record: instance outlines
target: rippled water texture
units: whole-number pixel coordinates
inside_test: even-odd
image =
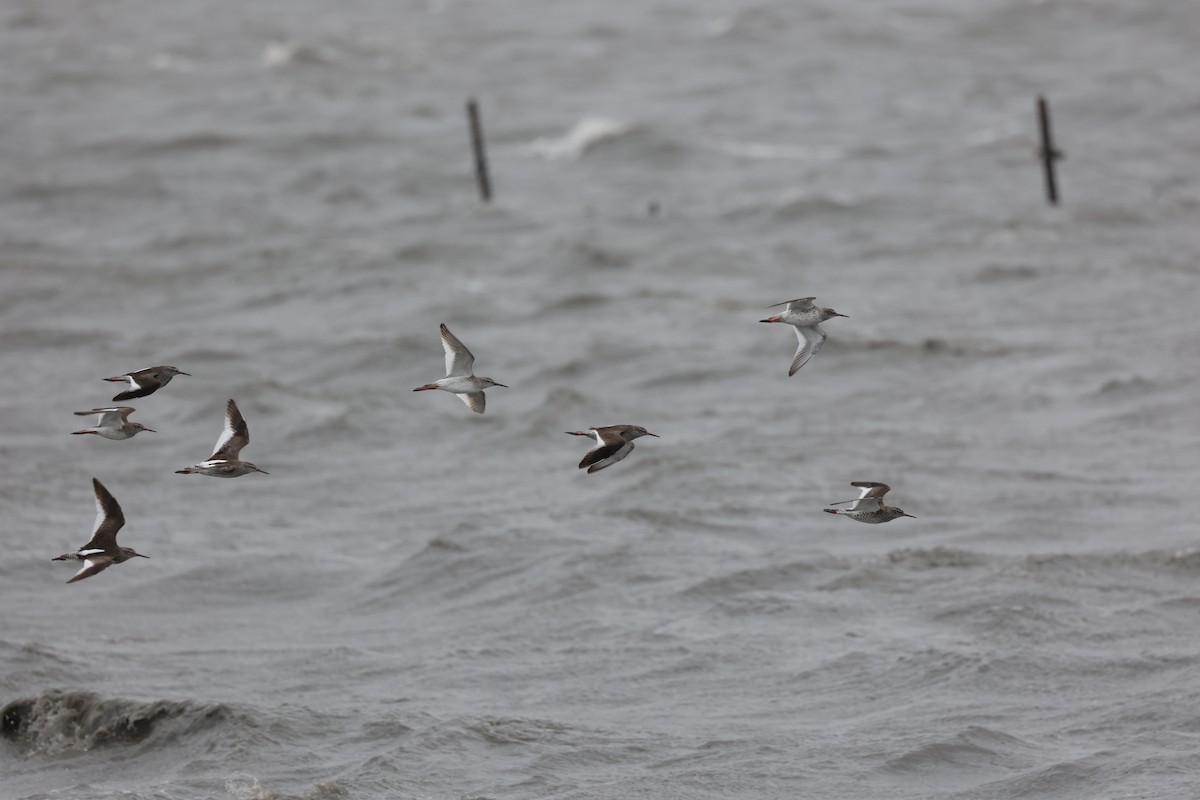
[[[14,1],[0,6],[0,364],[4,409],[0,591],[0,798],[29,799],[621,798],[1193,799],[1200,762],[1200,563],[1191,495],[1198,453],[1200,112],[1195,93],[1200,14],[1196,4],[1011,0],[884,2],[474,2]],[[69,434],[118,388],[99,379],[158,363],[191,372],[133,405],[149,432],[123,442]],[[86,543],[93,517],[92,476],[108,486],[128,518],[120,541],[146,555],[67,587],[75,566],[49,560]],[[795,336],[783,325],[761,325],[767,304],[810,294],[839,311],[824,349],[789,379]],[[475,351],[477,373],[499,380],[481,417],[445,393],[410,391],[442,376],[441,321]],[[251,427],[244,457],[269,472],[226,481],[174,472],[209,455],[231,396]],[[575,468],[588,443],[563,433],[618,422],[653,430],[623,462],[591,476]],[[910,518],[872,527],[821,512],[859,480],[883,481]],[[1062,208],[1046,207],[1036,160],[1035,98],[1049,97],[1061,149]],[[463,104],[470,95],[481,104],[498,202],[482,207],[473,187]]]

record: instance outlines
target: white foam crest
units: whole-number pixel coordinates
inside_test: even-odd
[[[558,137],[539,137],[529,144],[530,151],[547,160],[577,159],[602,143],[620,138],[636,129],[636,125],[604,117],[590,116],[579,120],[565,135]]]

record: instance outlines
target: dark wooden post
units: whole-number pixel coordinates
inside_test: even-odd
[[[1053,141],[1048,103],[1044,97],[1039,96],[1037,102],[1041,141],[1041,147],[1039,151],[1039,157],[1044,166],[1045,185],[1047,200],[1051,205],[1058,205],[1059,201],[1058,189],[1055,168],[1055,161],[1063,157],[1063,153],[1056,148]]]
[[[472,97],[466,104],[471,137],[474,160],[475,172],[481,198],[484,203],[491,203],[492,193],[484,142],[477,102]]]

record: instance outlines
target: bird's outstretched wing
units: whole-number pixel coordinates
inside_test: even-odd
[[[233,399],[228,399],[223,430],[215,445],[213,453],[208,460],[237,460],[239,452],[249,443],[248,427],[241,413]]]
[[[446,325],[442,322],[440,329],[442,342],[445,353],[446,377],[469,376],[473,374],[474,357],[467,347],[456,337],[452,334]]]
[[[798,347],[788,373],[789,377],[793,375],[813,357],[821,348],[828,336],[817,324],[809,327],[793,326],[798,338]]]

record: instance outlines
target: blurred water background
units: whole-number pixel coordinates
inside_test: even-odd
[[[9,0],[0,9],[0,371],[3,381],[0,703],[9,709],[0,746],[0,798],[39,798],[570,798],[1195,798],[1200,756],[1200,565],[1193,497],[1200,427],[1198,5],[1117,0],[512,2]],[[132,404],[151,432],[122,443],[68,435],[117,388],[98,379],[157,363],[193,373]],[[95,475],[125,508],[121,542],[149,555],[68,587],[74,567],[48,561],[88,540]],[[768,304],[808,294],[839,311],[824,349],[791,379],[791,330],[758,324]],[[446,394],[410,391],[442,375],[442,320],[476,353],[478,372],[502,382],[480,417]],[[209,455],[230,396],[250,421],[245,457],[272,473],[225,481],[172,473]],[[562,432],[623,421],[654,431],[625,462],[591,477],[574,468],[587,444]],[[872,527],[821,513],[857,479],[890,483],[889,500],[917,517]],[[1036,160],[1036,95],[1049,96],[1062,149],[1062,208],[1046,207]],[[498,199],[484,207],[473,189],[463,103],[480,100]]]

